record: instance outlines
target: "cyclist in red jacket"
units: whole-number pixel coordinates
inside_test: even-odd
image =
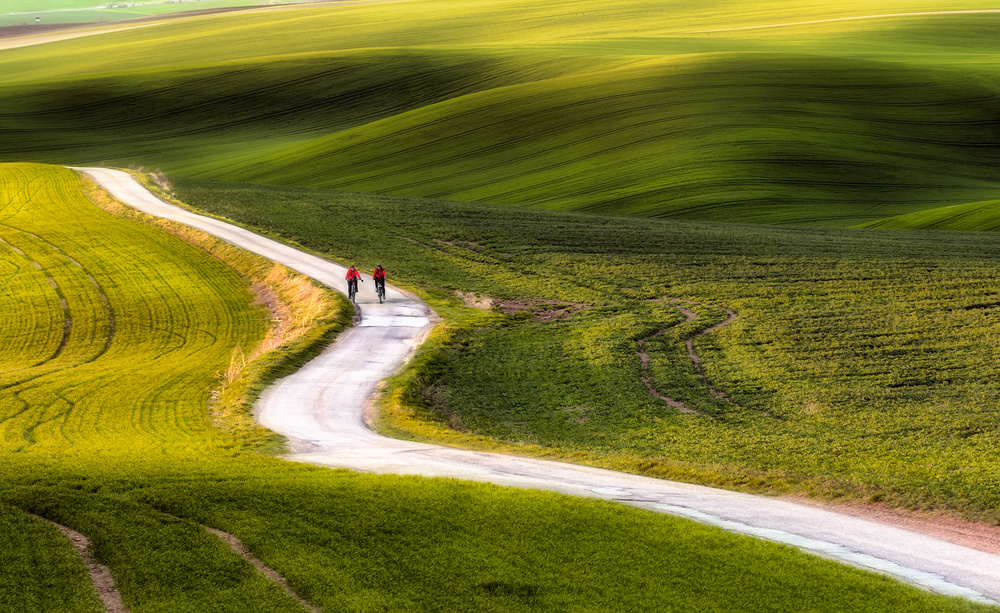
[[[348,285],[348,293],[349,299],[353,300],[357,292],[359,280],[363,282],[359,273],[354,265],[352,265],[347,272],[346,278]]]
[[[383,296],[384,295],[385,287],[386,272],[381,263],[377,263],[372,275],[375,283],[377,293],[380,289]]]

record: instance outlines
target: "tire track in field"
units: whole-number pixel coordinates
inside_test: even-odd
[[[22,437],[28,448],[38,443],[35,432],[44,425],[62,420],[59,429],[65,441],[72,441],[65,433],[66,420],[76,407],[76,402],[66,398],[61,389],[56,389],[53,393],[56,401],[49,401],[47,405],[40,410],[42,414],[32,424],[25,427],[22,431]],[[39,409],[37,405],[31,408]],[[52,415],[45,415],[51,411]]]
[[[83,534],[63,525],[33,513],[27,514],[56,528],[69,540],[86,567],[91,583],[103,605],[106,613],[126,613],[130,611],[125,604],[117,587],[109,567],[98,561],[93,552],[90,540]]]
[[[382,306],[364,286],[359,298],[361,323],[341,334],[337,341],[295,373],[266,389],[256,407],[258,422],[288,437],[294,452],[286,458],[318,465],[379,473],[447,477],[610,500],[653,511],[686,517],[727,530],[787,545],[862,568],[885,574],[935,592],[993,604],[1000,602],[1000,556],[908,530],[781,499],[733,492],[571,464],[495,453],[482,453],[384,437],[371,430],[365,417],[377,382],[398,368],[431,327],[425,306],[388,285],[389,300]],[[148,213],[199,228],[248,250],[270,258],[341,291],[345,268],[221,221],[194,214],[156,199],[124,172],[91,168],[82,169],[119,199]]]
[[[37,179],[32,179],[24,183],[23,187],[16,192],[12,193],[10,199],[0,207],[0,212],[4,213],[3,219],[12,217],[19,213],[24,204],[32,199],[41,191],[45,184]],[[35,183],[38,183],[34,190],[26,198],[18,198],[20,194],[29,190]],[[13,204],[16,199],[20,202],[17,208],[12,211],[6,211]]]
[[[0,243],[7,247],[34,267],[43,275],[56,294],[60,303],[63,315],[64,325],[61,339],[56,349],[51,355],[28,367],[35,368],[56,359],[67,345],[72,327],[72,321],[67,301],[64,293],[57,282],[45,269],[41,264],[29,256],[22,250],[14,246],[0,237]],[[18,382],[4,387],[11,387],[20,383]]]
[[[110,349],[115,335],[115,313],[107,294],[99,282],[80,262],[63,252],[59,247],[35,234],[4,224],[0,224],[11,230],[31,237],[44,245],[77,268],[94,288],[103,306],[108,322],[107,337],[102,347],[93,355],[70,366],[70,368],[96,361]],[[72,329],[72,317],[69,301],[66,294],[55,278],[46,271],[43,265],[26,254],[23,250],[0,238],[0,242],[41,272],[58,297],[63,313],[65,324],[59,345],[52,355],[31,365],[28,369],[36,368],[54,360],[63,352],[69,342]],[[8,389],[35,379],[44,373],[2,386],[0,389]]]
[[[265,577],[280,587],[301,606],[310,613],[321,613],[321,609],[299,595],[277,571],[266,565],[263,561],[256,557],[244,543],[234,535],[206,525],[200,525],[203,529],[226,543],[234,552],[252,565]]]
[[[44,517],[25,511],[28,515],[54,526],[68,538],[86,566],[91,582],[102,602],[107,613],[129,613],[129,608],[125,605],[109,567],[98,561],[93,552],[90,541],[84,534]],[[250,549],[235,535],[155,508],[154,511],[167,517],[186,523],[193,523],[223,542],[237,555],[250,564],[264,577],[275,584],[309,613],[321,613],[321,609],[298,594],[281,574],[266,564],[252,553]]]
[[[93,285],[108,319],[108,333],[103,345],[92,355],[60,368],[44,370],[0,386],[0,390],[13,390],[12,397],[22,405],[21,409],[0,418],[0,424],[8,423],[32,411],[39,413],[33,423],[21,426],[21,437],[28,448],[35,444],[34,431],[46,424],[61,420],[60,433],[68,440],[65,430],[67,422],[76,405],[74,401],[67,399],[59,389],[55,391],[56,401],[43,405],[31,404],[21,397],[22,393],[35,388],[17,389],[33,381],[57,372],[65,372],[95,361],[105,354],[111,347],[115,332],[115,322],[114,311],[107,295],[100,283],[79,261],[62,251],[59,247],[37,235],[5,224],[0,224],[7,229],[31,237],[79,270],[83,278]],[[51,355],[27,367],[29,372],[57,360],[69,344],[73,328],[73,319],[67,294],[53,276],[48,273],[43,265],[26,254],[23,250],[0,238],[0,243],[22,258],[41,273],[58,297],[64,320],[62,335],[58,346]],[[64,404],[51,415],[47,415],[58,403]]]
[[[721,307],[728,315],[725,320],[690,335],[685,340],[687,355],[694,365],[695,377],[704,382],[708,390],[714,397],[735,407],[739,408],[725,393],[718,390],[708,381],[703,372],[701,366],[702,359],[697,353],[693,344],[696,339],[716,331],[736,320],[738,315],[731,309],[727,307]],[[637,354],[640,360],[643,373],[642,380],[652,395],[685,414],[704,415],[704,413],[686,406],[681,402],[662,394],[655,388],[649,369],[650,356],[644,351],[644,346],[647,341],[666,332],[666,328],[646,337],[637,340],[638,349]],[[685,317],[685,323],[698,320],[698,314],[677,304],[678,303],[701,306],[713,306],[706,303],[672,297],[668,297],[664,299],[671,302],[673,307],[680,311]]]
[[[88,269],[83,266],[79,261],[65,253],[59,247],[36,234],[15,228],[11,228],[30,236],[42,243],[64,258],[82,272],[82,273],[94,287],[104,307],[108,321],[108,329],[107,338],[103,348],[92,357],[80,362],[81,364],[90,363],[98,359],[110,349],[115,333],[115,314],[107,294],[101,285]]]

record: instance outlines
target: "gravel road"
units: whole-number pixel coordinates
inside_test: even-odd
[[[939,593],[1000,605],[1000,557],[909,530],[790,501],[644,477],[564,463],[455,449],[385,438],[367,428],[362,415],[378,381],[395,371],[432,327],[432,314],[424,304],[395,288],[387,287],[387,303],[379,305],[370,278],[360,289],[358,300],[361,322],[297,373],[276,383],[262,397],[257,408],[260,423],[290,438],[293,460],[363,471],[451,477],[518,487],[544,489],[578,496],[597,497],[689,518],[737,532],[787,544],[834,559],[887,574]],[[187,224],[285,265],[343,292],[345,268],[228,224],[194,214],[160,201],[122,171],[88,168],[82,170],[120,200],[146,213]]]

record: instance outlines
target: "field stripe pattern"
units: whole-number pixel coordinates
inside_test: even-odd
[[[137,162],[183,176],[260,183],[317,187],[554,209],[723,221],[850,226],[920,211],[993,199],[1000,185],[1000,140],[995,69],[997,8],[984,1],[846,3],[823,7],[794,0],[773,0],[759,7],[735,0],[701,7],[647,0],[605,3],[586,0],[574,11],[517,0],[460,2],[424,1],[301,7],[208,17],[5,53],[6,84],[0,88],[0,129],[17,136],[0,145],[0,159],[86,164],[111,159],[123,166]]]
[[[147,262],[142,241],[131,244],[130,227],[102,212],[84,213],[90,202],[80,202],[78,178],[64,170],[57,180],[33,178],[35,166],[6,165],[0,178],[6,193],[14,196],[0,212],[0,247],[8,250],[3,264],[11,270],[3,281],[8,289],[0,299],[18,301],[7,305],[5,311],[17,316],[4,319],[3,367],[0,430],[4,444],[23,449],[50,440],[71,445],[98,432],[110,440],[156,438],[159,423],[177,424],[196,437],[212,434],[194,405],[184,408],[183,403],[164,402],[174,387],[191,385],[196,379],[173,366],[176,362],[213,352],[218,360],[229,352],[217,334],[241,334],[261,324],[234,318],[225,305],[234,304],[228,295],[246,295],[246,289],[213,281],[201,295],[181,292],[185,278],[193,274],[190,260]],[[104,215],[115,230],[90,240],[88,250],[68,253],[60,244],[72,244],[72,225],[61,223],[68,215]],[[124,422],[104,412],[103,403],[93,404],[106,387],[132,397],[142,409]],[[19,227],[24,214],[30,214],[37,229],[37,218],[51,219],[45,238]],[[170,251],[171,236],[154,238]],[[106,256],[113,252],[123,253],[117,263]],[[174,304],[181,308],[163,310],[161,303]],[[116,278],[130,279],[130,286],[122,286]],[[148,364],[141,370],[137,365],[148,358]],[[136,365],[122,369],[123,361]],[[136,383],[159,379],[157,384]]]

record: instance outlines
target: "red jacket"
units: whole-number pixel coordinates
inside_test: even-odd
[[[384,280],[386,277],[386,273],[383,267],[377,267],[373,273],[373,279],[380,279]]]
[[[348,269],[346,276],[346,280],[359,279],[362,278],[360,274],[356,269]]]

